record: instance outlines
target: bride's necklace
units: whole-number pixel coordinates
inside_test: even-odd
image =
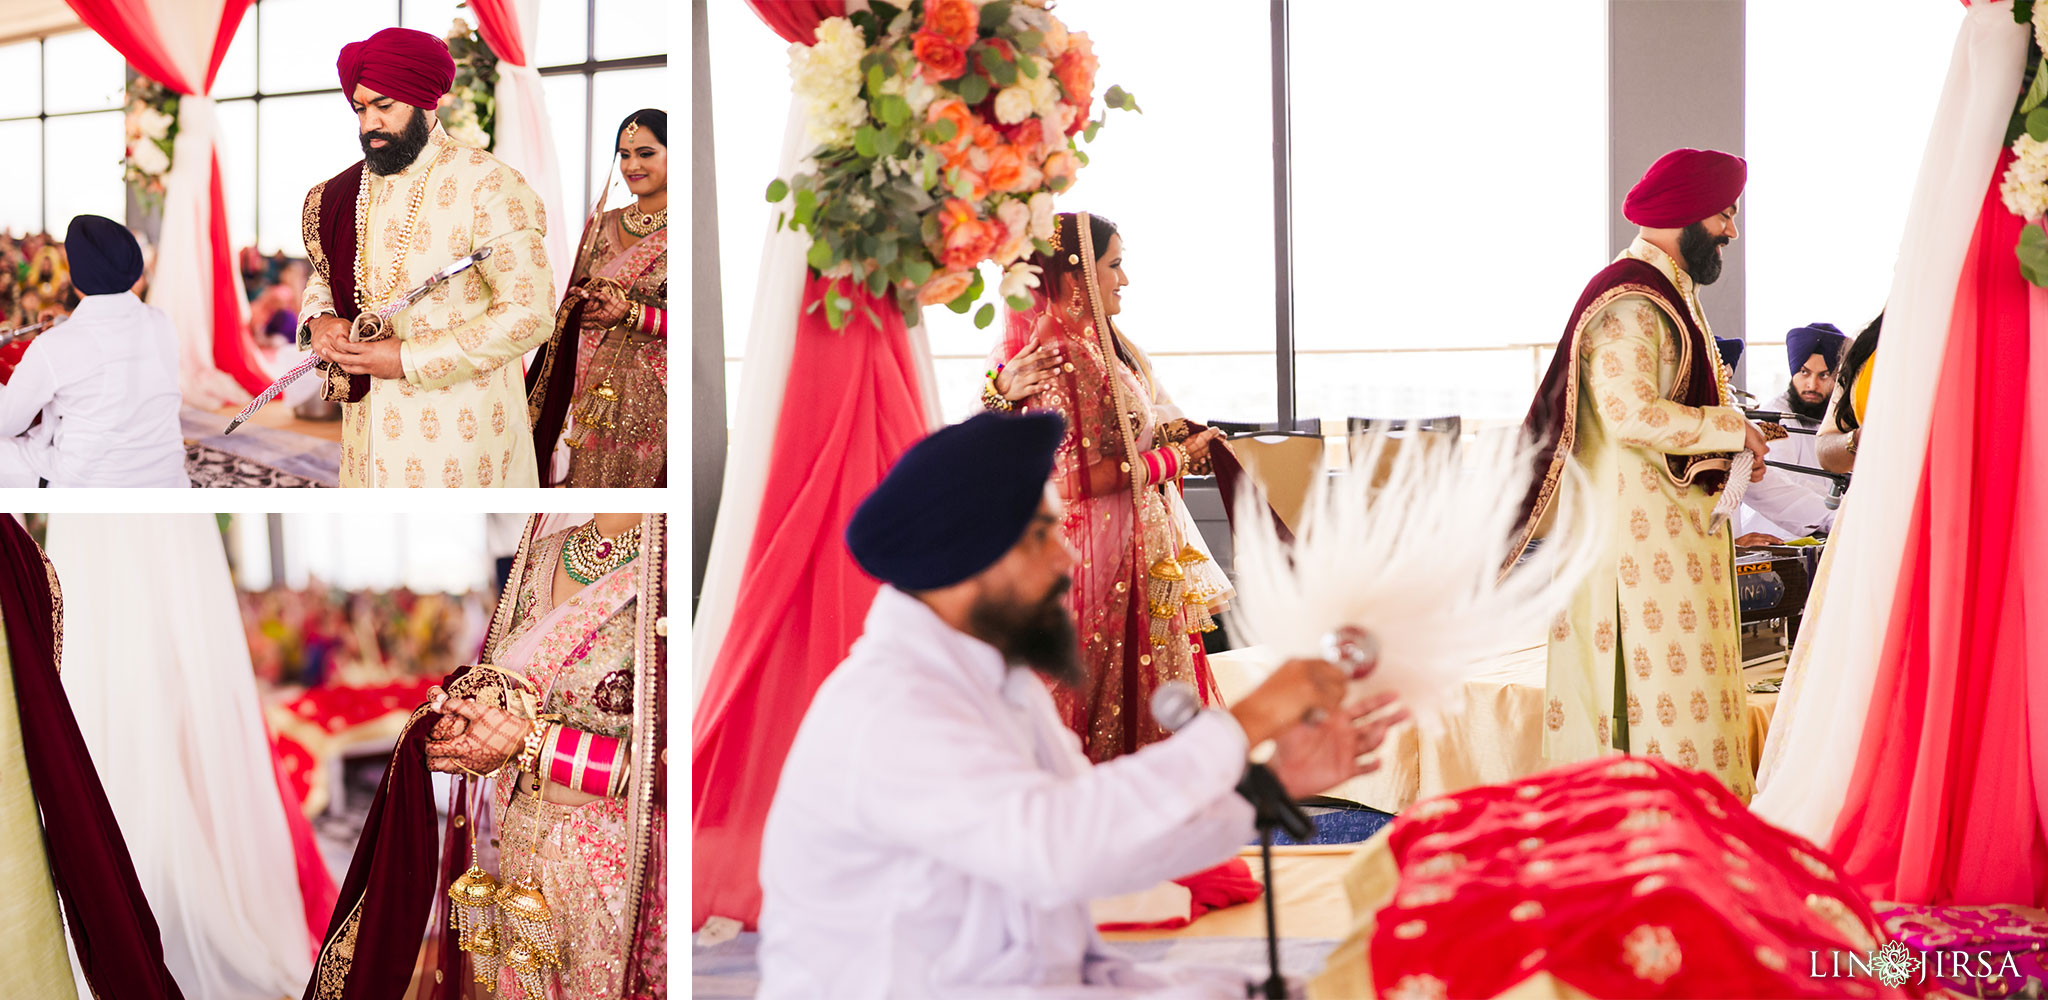
[[[649,214],[639,209],[637,203],[625,207],[622,216],[622,224],[629,233],[638,237],[644,237],[659,229],[665,227],[667,219],[667,211],[665,207],[656,213]]]
[[[637,524],[611,538],[604,538],[598,532],[594,520],[578,528],[565,542],[562,553],[562,564],[566,573],[579,584],[588,585],[634,560],[638,556],[641,530]]]

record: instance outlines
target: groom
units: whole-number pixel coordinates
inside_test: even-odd
[[[334,394],[345,393],[341,486],[538,486],[538,477],[527,415],[520,357],[546,340],[552,330],[552,276],[544,245],[546,222],[543,204],[519,174],[485,151],[457,144],[440,127],[435,109],[453,81],[454,64],[444,41],[424,32],[392,27],[342,49],[338,65],[342,90],[356,113],[364,159],[308,192],[302,220],[314,269],[305,293],[299,342],[339,369],[328,381]],[[486,247],[493,255],[390,319],[391,338],[367,342],[351,340],[351,323],[359,315],[383,307],[450,263]]]

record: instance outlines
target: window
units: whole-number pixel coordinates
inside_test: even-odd
[[[1747,17],[1747,144],[1752,169],[1743,212],[1747,260],[1748,388],[1765,399],[1784,389],[1787,368],[1780,365],[1785,332],[1812,322],[1831,322],[1852,337],[1879,313],[1889,292],[1906,215],[1961,19],[1958,6],[1900,0],[1870,0],[1849,17],[1825,4],[1751,4]]]
[[[122,113],[125,67],[118,53],[89,31],[0,46],[0,140],[11,162],[30,166],[30,170],[10,171],[8,184],[0,192],[0,230],[22,234],[64,229],[73,215],[90,213],[123,219],[126,197],[120,165],[125,139]]]
[[[220,156],[232,244],[303,257],[300,215],[307,190],[361,156],[353,112],[340,94],[333,64],[340,44],[397,24],[442,36],[458,16],[474,24],[476,16],[454,0],[260,0],[246,12],[215,79]],[[126,196],[121,177],[125,67],[119,53],[89,30],[0,47],[0,142],[12,158],[42,167],[0,189],[0,228],[20,233],[59,229],[80,211],[124,219]],[[549,0],[541,6],[537,53],[561,164],[568,219],[555,224],[577,226],[611,169],[614,124],[633,109],[662,103],[665,88],[665,6],[651,0]]]
[[[494,561],[488,547],[485,514],[272,514],[280,519],[285,579],[272,580],[269,516],[260,514],[233,515],[231,527],[237,583],[245,590],[258,591],[277,586],[301,590],[312,580],[347,590],[386,591],[402,587],[418,593],[462,593],[487,589],[493,581]]]
[[[1461,6],[1452,20],[1435,6],[1374,5],[1369,29],[1317,30],[1330,11],[1298,7],[1290,28],[1295,330],[1299,414],[1331,420],[1462,415],[1467,424],[1520,421],[1577,293],[1608,258],[1606,0],[1581,0],[1539,5],[1485,0]]]

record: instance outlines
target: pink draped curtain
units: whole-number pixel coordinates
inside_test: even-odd
[[[798,312],[791,362],[755,527],[737,589],[730,628],[720,644],[692,726],[693,928],[715,915],[754,925],[762,902],[757,876],[761,830],[791,741],[816,690],[857,638],[878,585],[859,571],[843,545],[843,530],[854,508],[875,486],[900,454],[928,430],[918,357],[899,310],[889,303],[873,303],[874,324],[858,307],[845,331],[830,330],[822,311]],[[810,42],[820,19],[844,13],[839,2],[782,3],[751,0],[755,10],[780,36],[793,42]],[[801,293],[806,304],[822,296],[826,281],[810,273]]]
[[[164,23],[172,19],[211,15],[212,5],[153,0],[67,0],[80,19],[116,49],[135,69],[179,94],[206,97],[237,28],[253,0],[217,0],[218,18],[209,17],[211,45],[200,76],[179,68],[193,63],[172,51]],[[209,133],[205,146],[210,177],[200,225],[207,252],[197,266],[209,292],[204,298],[211,304],[211,363],[249,393],[259,392],[270,382],[243,319],[244,304],[227,229],[222,178],[218,158]],[[182,280],[185,267],[181,247],[160,255],[153,283]]]

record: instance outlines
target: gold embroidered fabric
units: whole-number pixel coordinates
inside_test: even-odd
[[[578,398],[595,383],[608,377],[619,398],[611,429],[593,430],[590,441],[572,450],[568,485],[575,487],[656,487],[664,478],[666,454],[666,340],[657,335],[638,333],[622,328],[608,331],[586,321],[577,340],[575,391]],[[594,221],[594,232],[579,259],[573,279],[606,272],[636,248],[651,249],[622,228],[623,208],[606,212]],[[635,300],[666,305],[666,249],[654,252],[652,267],[641,268],[638,261],[626,261],[638,271],[626,291]]]

